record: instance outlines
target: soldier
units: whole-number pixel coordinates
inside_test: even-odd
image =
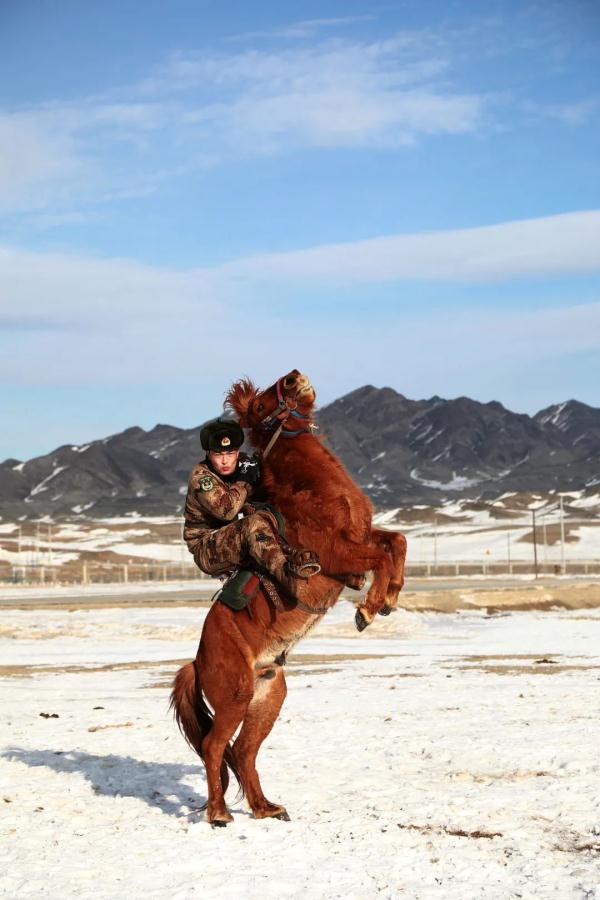
[[[185,508],[184,540],[198,567],[207,574],[219,575],[253,561],[259,569],[273,576],[286,591],[296,597],[299,579],[306,579],[320,570],[316,554],[307,550],[294,550],[280,536],[277,516],[269,509],[257,509],[248,502],[260,478],[259,462],[239,453],[245,437],[243,431],[236,422],[218,419],[204,426],[200,432],[201,445],[207,456],[193,468],[190,476]]]

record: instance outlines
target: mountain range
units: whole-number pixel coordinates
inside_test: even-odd
[[[508,491],[577,490],[600,487],[600,409],[572,400],[551,406],[532,416],[511,412],[498,402],[481,403],[465,397],[449,400],[436,396],[426,400],[411,400],[390,388],[376,388],[368,384],[323,407],[316,415],[321,435],[380,510],[409,505],[438,503],[450,497],[492,498]],[[52,452],[26,461],[9,459],[0,464],[0,516],[5,519],[86,516],[97,518],[135,513],[142,515],[173,515],[181,512],[191,467],[203,455],[199,445],[198,428],[186,429],[160,424],[148,431],[138,427],[83,445],[63,445]]]

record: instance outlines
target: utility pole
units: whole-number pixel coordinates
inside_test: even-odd
[[[543,559],[545,565],[547,562],[547,537],[546,514],[546,509],[543,515]]]
[[[537,549],[536,530],[535,509],[532,509],[532,530],[533,538],[534,560],[534,573],[536,580],[538,577],[538,566]]]
[[[563,497],[561,493],[560,498],[560,528],[561,550],[561,574],[565,574],[565,543],[564,520],[564,516]]]
[[[20,567],[20,574],[21,580],[24,580],[24,570],[22,567],[21,553],[22,551],[22,527],[20,524],[18,527],[17,552],[17,562]]]
[[[437,570],[437,515],[434,516],[434,572],[438,571]]]
[[[508,573],[511,574],[511,566],[510,543],[510,531],[507,531],[507,557],[508,569]]]

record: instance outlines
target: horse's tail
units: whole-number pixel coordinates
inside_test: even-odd
[[[175,719],[180,730],[189,745],[200,757],[204,761],[202,750],[202,742],[212,728],[213,720],[213,715],[207,704],[203,694],[197,665],[193,662],[189,662],[177,672],[172,689],[169,708],[173,710]],[[231,770],[237,782],[239,790],[243,797],[243,792],[240,776],[233,755],[230,742],[225,749],[221,774],[223,790],[227,789],[229,779],[227,767]]]

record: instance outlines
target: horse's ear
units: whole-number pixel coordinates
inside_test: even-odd
[[[252,402],[258,393],[258,390],[249,378],[243,378],[232,385],[225,398],[224,406],[230,409],[237,414],[240,426],[245,427],[249,426],[248,416]]]

